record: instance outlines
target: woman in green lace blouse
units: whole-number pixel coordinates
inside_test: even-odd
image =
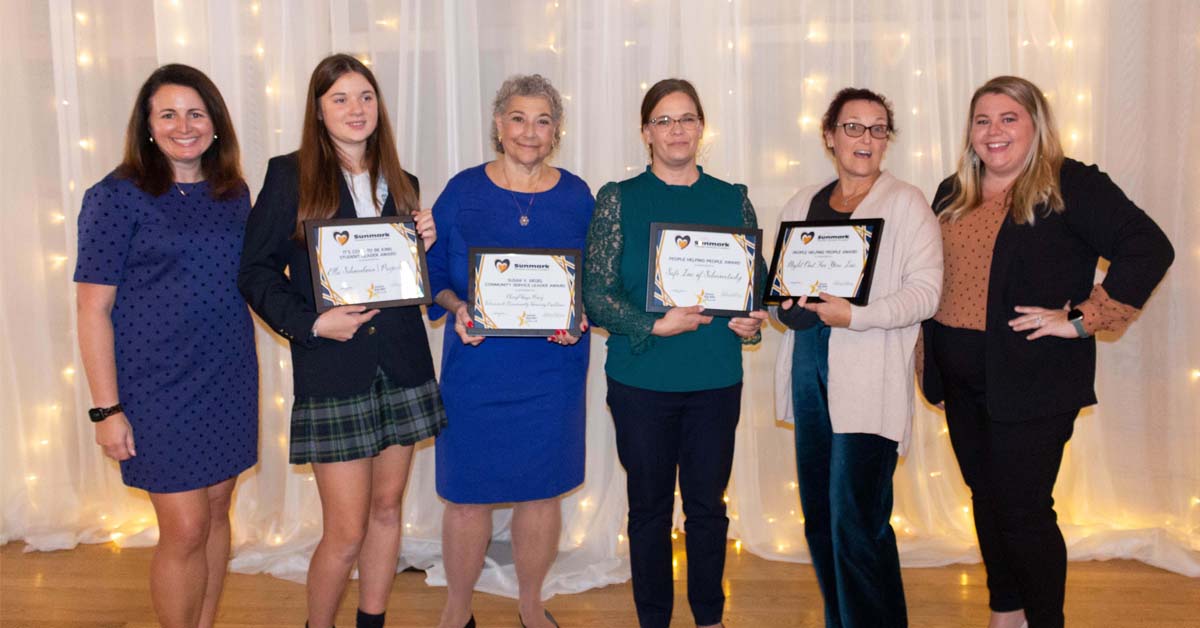
[[[651,164],[637,177],[604,186],[599,192],[588,237],[583,287],[585,304],[592,323],[609,331],[607,363],[608,402],[614,419],[619,459],[627,472],[629,510],[628,529],[635,603],[641,627],[667,627],[673,603],[671,529],[677,471],[686,520],[688,600],[697,626],[720,626],[725,598],[721,587],[728,521],[723,497],[731,470],[735,430],[740,412],[743,344],[757,344],[765,312],[725,319],[704,315],[702,306],[676,307],[663,314],[647,313],[645,307],[650,223],[657,222],[701,224],[734,227],[756,227],[756,217],[745,186],[727,183],[704,173],[695,161],[704,126],[704,113],[694,87],[684,79],[664,79],[648,90],[641,107],[642,136],[650,152]]]

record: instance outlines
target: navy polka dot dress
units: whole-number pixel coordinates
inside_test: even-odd
[[[206,182],[174,185],[162,196],[152,197],[131,182],[111,174],[86,192],[79,218],[78,257],[74,281],[118,286],[112,312],[119,395],[132,428],[137,456],[120,463],[124,483],[153,492],[170,493],[205,487],[235,476],[257,462],[258,375],[252,322],[236,283],[245,225],[250,208],[248,191],[229,201],[215,201]]]

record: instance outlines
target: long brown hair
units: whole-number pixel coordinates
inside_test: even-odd
[[[1064,156],[1051,109],[1042,91],[1030,81],[1016,76],[999,76],[990,80],[976,90],[970,104],[963,149],[954,178],[951,194],[943,204],[944,208],[938,217],[945,222],[954,222],[983,203],[982,176],[985,168],[972,144],[971,135],[977,101],[986,94],[1001,94],[1012,98],[1030,114],[1035,133],[1035,140],[1032,144],[1021,172],[1013,183],[1009,195],[1009,215],[1016,224],[1034,224],[1037,205],[1045,205],[1046,213],[1063,211],[1065,207],[1061,193],[1059,175]]]
[[[241,172],[239,144],[228,110],[221,94],[213,82],[200,70],[181,64],[169,64],[156,69],[140,88],[127,127],[123,159],[116,171],[117,176],[131,180],[142,190],[156,197],[165,193],[174,181],[174,171],[166,155],[152,142],[150,125],[151,99],[163,85],[177,85],[194,89],[200,96],[208,112],[216,137],[201,158],[201,170],[214,198],[226,200],[236,197],[247,189]]]
[[[334,54],[322,60],[312,73],[307,92],[304,123],[299,151],[299,200],[295,238],[304,239],[303,221],[307,220],[332,218],[336,215],[340,204],[339,183],[342,165],[337,150],[320,116],[320,99],[342,75],[353,72],[361,75],[369,82],[376,95],[378,118],[375,132],[367,139],[364,156],[365,165],[370,177],[371,190],[375,190],[381,177],[386,183],[399,215],[419,210],[419,201],[416,192],[401,167],[387,111],[374,75],[361,61],[347,54]]]

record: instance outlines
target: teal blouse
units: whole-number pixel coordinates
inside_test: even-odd
[[[599,192],[588,235],[583,278],[583,296],[589,321],[608,330],[606,374],[622,384],[661,392],[682,392],[723,388],[740,382],[743,375],[741,353],[742,344],[758,344],[762,335],[744,340],[727,327],[725,318],[718,318],[694,331],[668,337],[651,336],[652,326],[664,314],[647,312],[645,307],[649,256],[649,232],[652,221],[757,228],[757,219],[745,185],[727,183],[703,173],[691,186],[668,185],[647,169],[640,176],[603,186]],[[758,278],[765,279],[765,269],[759,269]]]

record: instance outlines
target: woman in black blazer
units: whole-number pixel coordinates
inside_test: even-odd
[[[972,495],[976,527],[988,577],[992,628],[1062,627],[1067,553],[1050,496],[1079,409],[1095,403],[1096,331],[1123,329],[1143,306],[1173,260],[1174,252],[1163,231],[1100,170],[1063,156],[1051,112],[1041,90],[1025,79],[1003,76],[991,80],[974,92],[965,144],[957,172],[940,185],[933,204],[942,225],[945,265],[942,301],[934,318],[924,324],[922,389],[930,403],[944,403],[953,448]],[[1099,257],[1111,262],[1103,283],[1092,285]]]
[[[359,627],[382,627],[388,595],[397,566],[401,536],[401,506],[414,443],[437,434],[446,423],[419,306],[367,310],[361,306],[340,306],[317,315],[310,275],[309,257],[302,228],[304,220],[413,214],[427,249],[436,240],[431,212],[419,210],[417,180],[401,169],[384,104],[378,100],[378,86],[371,72],[357,58],[336,54],[320,62],[310,80],[300,151],[270,160],[265,181],[248,221],[238,285],[255,312],[291,344],[295,398],[291,421],[290,463],[312,465],[322,503],[324,534],[313,555],[308,574],[309,627],[330,627],[349,574],[357,561],[360,576]]]

